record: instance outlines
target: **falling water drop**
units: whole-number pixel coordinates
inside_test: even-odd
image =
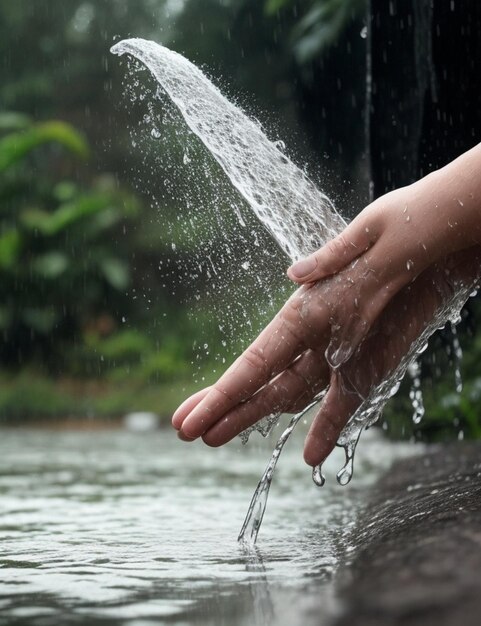
[[[322,473],[322,464],[319,464],[313,468],[312,475],[312,479],[315,484],[319,487],[320,487],[324,486],[325,482],[325,478],[323,474]]]
[[[353,474],[353,466],[354,452],[355,446],[346,445],[342,447],[344,447],[346,458],[345,464],[337,474],[336,478],[338,482],[341,486],[345,486],[351,481]]]

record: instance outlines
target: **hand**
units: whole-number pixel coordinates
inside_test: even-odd
[[[292,267],[289,272],[292,278],[303,284],[254,342],[214,385],[188,399],[173,415],[173,424],[182,439],[192,440],[201,436],[208,445],[221,445],[267,414],[300,410],[329,383],[329,390],[310,429],[305,448],[305,460],[312,465],[319,464],[332,449],[343,427],[370,390],[393,370],[434,315],[437,307],[447,301],[456,280],[473,280],[478,271],[479,247],[473,245],[481,240],[480,206],[481,184],[481,146],[477,146],[451,164],[410,186],[388,194],[365,209],[342,234],[315,254]]]
[[[342,299],[331,298],[331,313],[332,335],[328,350],[327,357],[332,367],[337,368],[348,360],[393,296],[431,265],[451,252],[468,248],[481,242],[481,143],[444,168],[407,187],[396,190],[378,199],[358,215],[343,232],[315,253],[293,265],[288,271],[289,277],[300,284],[308,284],[338,273],[352,264],[350,278],[353,282],[351,290],[337,290]]]
[[[425,272],[396,296],[378,319],[367,337],[348,362],[331,373],[323,354],[330,338],[329,305],[333,282],[339,290],[338,280],[329,279],[309,288],[303,288],[294,294],[279,313],[254,342],[235,362],[213,387],[202,390],[184,402],[173,416],[173,423],[181,438],[189,441],[201,436],[208,445],[222,445],[267,414],[278,412],[296,412],[306,406],[318,392],[330,383],[329,390],[313,422],[306,440],[304,456],[307,463],[314,466],[323,461],[333,448],[343,427],[372,388],[392,371],[433,317],[438,307],[449,299],[460,280],[473,281],[477,274],[481,257],[480,248],[473,248],[448,257]],[[351,267],[344,273],[346,289],[350,288]]]

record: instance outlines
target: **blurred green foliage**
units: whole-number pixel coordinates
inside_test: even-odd
[[[104,310],[111,310],[130,283],[130,272],[125,247],[118,235],[119,227],[136,218],[140,206],[133,196],[118,189],[116,181],[106,176],[98,177],[89,185],[78,185],[68,174],[70,157],[84,159],[90,154],[84,137],[70,125],[59,121],[32,123],[24,116],[0,113],[0,126],[4,134],[0,138],[0,200],[2,208],[0,216],[0,330],[3,335],[3,347],[0,358],[4,364],[18,366],[39,355],[50,365],[63,362],[60,356],[64,341],[78,337],[90,319]]]
[[[0,89],[0,326],[2,341],[0,383],[0,415],[16,418],[75,415],[117,416],[129,410],[145,409],[167,414],[183,396],[216,377],[211,361],[197,366],[193,346],[206,328],[225,322],[212,319],[213,282],[208,289],[199,251],[220,264],[229,219],[208,225],[205,206],[225,212],[230,201],[228,192],[209,189],[212,164],[201,163],[195,177],[205,188],[193,191],[183,164],[186,136],[166,114],[160,144],[153,141],[135,150],[130,132],[141,124],[146,112],[145,102],[127,90],[127,104],[123,107],[125,66],[108,53],[113,42],[128,36],[149,37],[174,48],[204,68],[220,87],[265,125],[271,137],[284,139],[298,162],[317,164],[310,171],[346,215],[353,215],[365,205],[364,117],[366,0],[139,0],[135,2],[100,0],[43,0],[39,2],[0,1],[0,54],[3,62]],[[430,361],[424,364],[426,417],[418,428],[410,425],[409,383],[385,413],[392,435],[430,438],[480,435],[481,340],[463,336],[465,389],[458,395],[449,376],[440,379]],[[275,259],[262,258],[264,272],[280,272]],[[241,301],[234,314],[250,316],[248,303]],[[228,298],[234,274],[228,274],[227,287],[218,297]],[[231,253],[240,254],[242,242],[229,241]],[[194,292],[197,310],[194,318],[187,316]],[[186,199],[201,210],[197,213],[185,211]],[[241,344],[235,336],[229,352],[235,352]],[[255,285],[244,288],[256,301]],[[196,383],[192,377],[193,361],[198,369]],[[273,293],[272,306],[284,296]],[[164,160],[155,158],[161,148]]]

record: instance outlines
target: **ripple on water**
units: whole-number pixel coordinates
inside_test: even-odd
[[[394,448],[370,435],[359,453],[358,478],[350,488],[339,488],[332,479],[337,460],[326,468],[332,480],[321,491],[314,486],[301,457],[302,433],[295,435],[285,451],[273,489],[258,548],[246,552],[237,544],[236,536],[257,479],[270,455],[271,441],[259,441],[247,449],[236,443],[218,450],[195,445],[187,448],[170,431],[142,435],[127,432],[81,433],[3,430],[0,442],[0,485],[3,491],[0,515],[0,604],[2,617],[13,625],[39,620],[41,624],[95,623],[158,624],[166,620],[171,624],[272,624],[288,626],[318,624],[319,613],[328,611],[329,585],[366,488],[394,456],[407,448]],[[290,605],[305,607],[294,613]]]

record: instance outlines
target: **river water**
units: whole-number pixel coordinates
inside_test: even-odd
[[[310,470],[302,462],[303,423],[288,443],[275,476],[265,519],[255,552],[246,553],[236,539],[255,485],[270,455],[273,441],[256,438],[245,448],[238,441],[216,450],[197,444],[180,443],[170,429],[138,434],[124,430],[73,432],[33,429],[2,429],[0,439],[0,623],[9,625],[122,624],[133,626],[161,625],[302,626],[325,624],[337,609],[333,593],[333,580],[337,567],[348,560],[352,547],[349,536],[370,486],[395,458],[414,452],[411,445],[387,443],[378,432],[368,431],[358,452],[356,479],[347,487],[341,487],[334,481],[340,458],[329,460],[325,467],[328,481],[321,490],[312,483]]]

